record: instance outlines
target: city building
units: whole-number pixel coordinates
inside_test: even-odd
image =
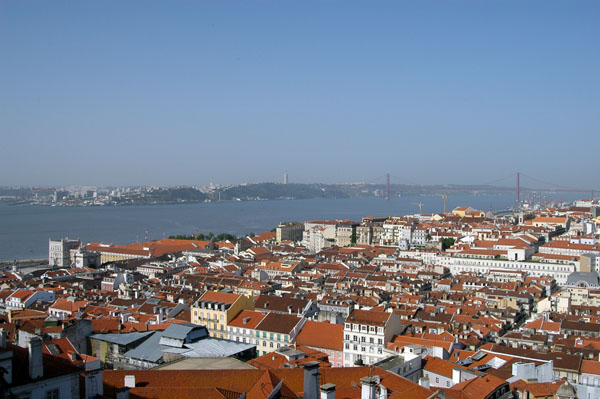
[[[49,239],[49,255],[48,260],[50,266],[59,267],[71,267],[71,262],[70,251],[78,248],[82,243],[78,240],[73,240],[66,238],[58,240]]]
[[[192,323],[206,326],[209,332],[211,337],[222,338],[226,338],[228,323],[243,310],[254,310],[254,304],[246,295],[212,291],[206,291],[191,309],[191,321]]]
[[[371,365],[389,356],[385,351],[386,345],[396,334],[400,333],[402,327],[400,317],[394,313],[354,309],[345,321],[344,328],[344,367],[350,367],[354,365],[358,362],[367,365]]]

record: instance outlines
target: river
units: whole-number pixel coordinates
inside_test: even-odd
[[[382,198],[323,199],[233,202],[101,207],[58,207],[0,204],[0,260],[48,258],[48,240],[65,237],[78,238],[83,242],[107,242],[125,244],[145,240],[146,232],[150,240],[163,238],[171,235],[215,232],[242,235],[272,230],[280,221],[299,221],[329,219],[347,219],[358,221],[364,216],[377,216],[400,215],[419,213],[416,203],[423,202],[423,213],[442,212],[442,200],[438,195],[394,197],[387,201]],[[511,192],[502,194],[461,195],[447,195],[447,211],[459,206],[467,205],[480,210],[505,209],[514,204],[514,196]],[[561,195],[560,199],[571,200],[577,199]]]

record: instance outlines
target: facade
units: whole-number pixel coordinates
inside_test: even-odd
[[[389,356],[384,350],[386,343],[391,341],[394,335],[399,334],[402,328],[400,317],[393,313],[362,310],[355,309],[346,320],[344,326],[344,367],[351,367],[359,360],[366,365],[371,365]]]
[[[383,233],[380,239],[379,245],[386,246],[398,246],[406,249],[411,242],[412,244],[412,237],[415,226],[413,222],[404,220],[403,218],[393,218],[386,220],[383,225]]]
[[[264,319],[266,315],[258,311],[246,310],[242,310],[235,318],[228,323],[227,330],[227,334],[226,338],[232,341],[247,343],[252,344],[257,344],[256,332],[255,329],[260,322]]]
[[[457,256],[442,256],[438,257],[439,264],[449,268],[451,273],[455,275],[464,272],[487,274],[492,270],[511,270],[528,272],[527,275],[537,277],[547,275],[555,279],[558,285],[566,285],[569,275],[577,270],[578,262],[566,263],[534,262],[499,259],[492,257],[482,257],[480,258],[455,255]]]
[[[312,252],[320,252],[323,248],[327,248],[335,245],[336,239],[336,221],[311,221],[304,223],[304,228],[302,244]]]
[[[101,266],[101,257],[99,253],[93,252],[88,251],[85,246],[82,246],[77,249],[71,249],[70,254],[71,264],[78,268],[86,268],[92,266]]]
[[[260,356],[290,344],[296,337],[305,323],[307,319],[293,315],[288,314],[268,313],[255,328],[255,338],[257,353]]]
[[[303,234],[304,228],[304,224],[295,222],[283,222],[279,224],[276,230],[276,241],[279,243],[283,241],[291,241],[295,242],[302,241]]]
[[[226,338],[228,323],[244,309],[251,310],[255,309],[252,300],[241,294],[237,294],[211,291],[207,291],[191,309],[191,321],[192,323],[206,326],[209,332],[211,337],[222,338]]]
[[[67,238],[57,240],[49,239],[49,258],[48,256],[49,265],[55,267],[67,267],[71,266],[70,251],[79,247],[82,243],[78,240],[71,240]]]

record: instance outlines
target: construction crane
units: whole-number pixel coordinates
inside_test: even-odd
[[[446,212],[446,206],[447,194],[438,194],[443,200],[443,213],[445,216]]]
[[[417,202],[419,203],[413,203],[411,204],[419,206],[419,214],[422,215],[422,209],[424,204],[421,202]]]

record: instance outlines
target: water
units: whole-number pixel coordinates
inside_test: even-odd
[[[0,204],[0,260],[48,258],[48,238],[58,239],[63,237],[78,238],[83,242],[108,242],[124,244],[145,240],[146,229],[150,240],[163,238],[171,235],[215,232],[243,235],[251,232],[258,233],[271,230],[281,221],[299,221],[329,219],[347,219],[358,221],[364,216],[378,216],[401,215],[418,213],[418,201],[423,203],[423,213],[442,212],[442,199],[436,195],[425,196],[406,196],[386,201],[382,198],[315,199],[308,200],[235,202],[107,207],[50,207]],[[514,193],[500,194],[464,195],[448,195],[447,211],[461,205],[467,205],[480,210],[505,209],[514,204]],[[560,198],[572,200],[576,198],[567,198],[563,194]]]

